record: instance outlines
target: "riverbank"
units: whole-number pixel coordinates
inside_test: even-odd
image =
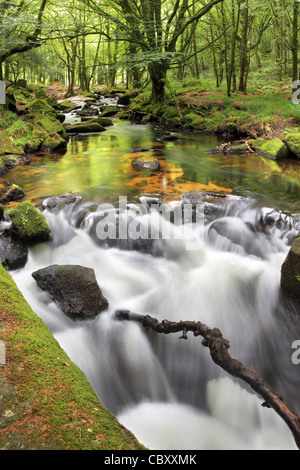
[[[8,272],[0,264],[0,324],[2,353],[0,368],[1,372],[0,387],[0,450],[138,450],[143,449],[132,434],[119,423],[116,418],[102,406],[84,375],[61,348],[44,323],[32,310],[18,289]]]

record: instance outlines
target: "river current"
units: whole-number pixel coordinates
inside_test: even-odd
[[[120,322],[115,317],[116,310],[125,309],[141,314],[149,314],[159,319],[200,321],[212,327],[218,327],[231,344],[230,353],[269,383],[296,413],[300,414],[300,366],[292,362],[292,342],[300,338],[299,311],[282,298],[279,285],[281,267],[293,238],[300,228],[299,185],[299,162],[274,163],[258,156],[214,155],[204,153],[219,143],[215,137],[184,134],[166,135],[150,126],[139,126],[115,120],[115,125],[104,133],[91,135],[81,142],[71,138],[67,153],[33,158],[28,172],[16,167],[12,179],[23,187],[28,196],[38,201],[69,192],[77,195],[78,199],[61,211],[43,210],[51,229],[51,241],[30,248],[28,262],[23,269],[12,272],[14,279],[33,309],[45,322],[67,354],[83,371],[103,404],[149,449],[210,449],[296,449],[290,430],[273,410],[261,406],[263,400],[240,381],[232,378],[211,361],[208,349],[202,346],[201,339],[189,335],[187,340],[179,339],[179,335],[158,335],[132,322]],[[40,291],[31,275],[33,271],[51,264],[78,264],[92,268],[110,307],[93,320],[75,321],[63,314],[44,292]],[[152,227],[159,219],[161,234],[165,229],[169,236],[146,240],[107,241],[99,239],[99,223],[108,209],[118,222],[122,214],[118,206],[120,195],[127,198],[126,213],[135,227]],[[157,208],[165,203],[170,211],[183,205],[182,194],[200,191],[212,193],[200,200],[201,221],[188,222],[184,231],[170,218],[163,219]],[[132,159],[146,153],[160,160],[160,171],[142,173],[132,167]]]

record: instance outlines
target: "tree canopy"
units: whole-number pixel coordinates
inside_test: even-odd
[[[105,0],[70,0],[55,2],[51,0],[3,0],[0,4],[0,73],[2,79],[13,80],[23,78],[46,84],[56,80],[68,86],[68,94],[72,94],[75,84],[84,90],[89,90],[92,85],[103,84],[114,86],[118,82],[124,82],[127,87],[140,88],[150,82],[152,87],[152,101],[164,100],[167,83],[175,79],[214,77],[217,88],[225,82],[228,96],[237,90],[246,94],[249,76],[259,73],[266,83],[276,79],[278,83],[295,81],[299,79],[298,48],[299,24],[299,0],[267,0],[263,2],[256,0]]]

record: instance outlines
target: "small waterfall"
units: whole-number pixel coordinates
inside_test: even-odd
[[[243,384],[237,382],[214,364],[199,339],[192,336],[185,342],[175,335],[156,335],[131,322],[118,322],[113,315],[117,309],[125,309],[142,314],[149,314],[159,319],[200,321],[212,327],[218,327],[231,344],[230,353],[271,384],[299,414],[299,372],[290,360],[292,340],[299,338],[299,322],[292,322],[293,315],[282,302],[279,288],[280,268],[289,248],[289,241],[299,228],[299,222],[273,210],[259,207],[254,200],[239,198],[224,198],[204,205],[204,223],[195,230],[191,223],[185,233],[189,243],[193,241],[194,250],[186,250],[186,239],[157,239],[136,244],[131,240],[97,240],[97,224],[102,220],[106,205],[80,201],[57,213],[45,209],[44,214],[52,230],[52,242],[31,247],[26,267],[12,275],[36,313],[43,319],[68,355],[83,371],[102,402],[127,427],[133,431],[141,442],[153,449],[294,449],[295,445],[289,430],[274,411],[261,407],[262,400]],[[45,293],[40,291],[31,276],[31,272],[51,264],[80,264],[94,269],[99,284],[110,304],[109,309],[91,321],[74,321],[64,315]],[[136,227],[157,222],[157,210],[148,210],[137,216],[131,204],[130,221],[137,221]],[[178,229],[171,220],[162,220],[161,228],[167,225],[172,233]],[[113,213],[118,224],[123,213],[117,208]]]

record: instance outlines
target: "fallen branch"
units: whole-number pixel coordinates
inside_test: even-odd
[[[213,361],[231,375],[241,379],[250,385],[253,390],[263,397],[265,401],[262,405],[274,409],[277,413],[285,422],[291,430],[297,446],[300,450],[300,417],[290,410],[281,397],[262,379],[229,354],[230,343],[227,339],[223,338],[221,331],[216,328],[212,329],[200,322],[185,321],[173,322],[166,320],[160,322],[155,318],[148,315],[141,315],[124,310],[118,310],[115,314],[117,319],[122,320],[129,320],[141,323],[144,328],[149,328],[158,333],[169,334],[171,333],[182,332],[181,339],[187,339],[187,334],[190,330],[196,336],[203,336],[202,345],[208,347]]]

